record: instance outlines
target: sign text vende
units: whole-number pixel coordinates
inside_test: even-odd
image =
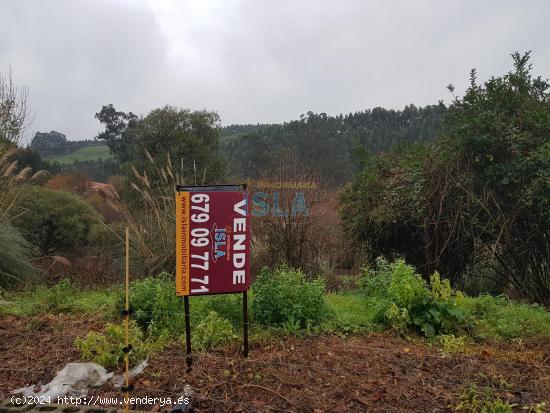
[[[176,293],[181,296],[243,292],[249,289],[249,261],[250,227],[249,196],[246,190],[229,190],[222,186],[205,188],[199,187],[181,187],[176,196]]]

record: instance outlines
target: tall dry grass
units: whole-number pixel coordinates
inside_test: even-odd
[[[131,166],[133,178],[130,184],[131,189],[137,194],[141,204],[142,209],[130,208],[126,202],[119,198],[115,201],[115,205],[122,215],[131,232],[131,245],[136,254],[140,258],[141,269],[144,274],[155,275],[163,271],[175,273],[175,198],[176,186],[186,183],[182,173],[173,164],[169,154],[166,155],[165,161],[155,160],[147,150],[145,151],[148,162],[148,168],[140,173],[135,167]],[[202,184],[206,176],[206,169],[201,175],[195,171],[195,176],[202,175]]]
[[[31,277],[36,272],[31,262],[32,247],[11,224],[11,220],[25,211],[17,206],[17,200],[24,188],[21,184],[34,182],[47,175],[47,171],[40,171],[33,173],[31,167],[19,168],[17,162],[11,159],[17,150],[13,145],[5,144],[0,144],[0,286],[7,288],[24,279]]]

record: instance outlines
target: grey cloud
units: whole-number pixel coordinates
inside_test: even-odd
[[[424,105],[450,98],[444,86],[454,82],[459,92],[464,89],[470,68],[477,66],[481,79],[508,71],[511,51],[532,49],[534,69],[545,77],[550,72],[550,50],[545,46],[550,3],[544,0],[523,2],[508,0],[473,1],[429,0],[405,1],[252,0],[242,1],[82,1],[0,1],[0,71],[6,71],[10,63],[18,81],[30,86],[30,102],[37,115],[30,131],[56,129],[73,138],[92,138],[100,126],[92,116],[103,104],[112,103],[123,110],[146,113],[154,107],[168,103],[178,106],[218,110],[224,124],[234,123],[277,122],[295,118],[309,110],[331,113],[349,112],[375,106],[400,107],[409,103]]]

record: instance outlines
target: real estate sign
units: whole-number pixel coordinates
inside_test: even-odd
[[[249,209],[249,196],[244,185],[217,185],[215,186],[178,186],[176,197],[176,292],[178,296],[200,295],[243,292],[249,289],[250,216]]]

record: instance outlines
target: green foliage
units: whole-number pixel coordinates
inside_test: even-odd
[[[465,388],[459,396],[460,402],[452,406],[453,410],[458,412],[475,413],[511,413],[520,408],[519,404],[511,404],[497,396],[491,387],[478,387],[474,382]],[[521,411],[532,413],[544,413],[546,410],[546,403],[543,402],[532,405],[521,405]]]
[[[429,294],[424,281],[421,276],[415,273],[414,267],[408,265],[402,260],[398,260],[391,264],[391,280],[388,289],[388,297],[399,307],[410,310],[424,303],[428,299]]]
[[[44,312],[65,312],[70,311],[73,307],[72,299],[75,294],[75,288],[71,281],[67,279],[64,279],[55,285],[45,290],[41,305]]]
[[[370,302],[369,311],[374,322],[384,323],[397,330],[402,331],[412,328],[423,333],[427,337],[443,335],[443,347],[460,347],[460,341],[467,339],[460,337],[456,338],[453,333],[469,333],[476,339],[509,339],[527,337],[546,339],[550,338],[550,314],[542,306],[516,303],[501,297],[484,296],[476,297],[467,297],[458,291],[452,289],[448,280],[441,279],[437,272],[430,277],[429,289],[426,284],[415,272],[413,267],[400,260],[390,263],[383,259],[378,258],[375,266],[365,268],[360,281],[361,291]]]
[[[272,270],[265,268],[261,270],[256,281],[252,287],[253,294],[252,307],[254,320],[261,324],[282,327],[291,330],[297,330],[319,324],[327,315],[327,306],[324,298],[325,290],[324,282],[320,279],[306,280],[302,272],[284,267],[279,267]]]
[[[239,328],[242,324],[242,298],[240,294],[222,294],[220,295],[216,295],[191,298],[191,304],[189,304],[195,308],[190,310],[192,315],[196,319],[204,317],[204,315],[212,311],[218,314],[231,322],[234,327]],[[253,301],[254,297],[251,292],[249,295],[249,300]]]
[[[105,367],[116,367],[124,361],[125,354],[123,350],[125,346],[125,325],[116,325],[110,323],[106,325],[104,333],[100,333],[90,330],[84,338],[76,338],[75,343],[76,348],[80,350],[83,358],[92,361]],[[153,353],[162,350],[166,342],[167,336],[161,336],[153,338],[145,339],[144,334],[135,321],[131,321],[129,325],[129,343],[133,348],[129,353],[131,363],[134,364],[142,361]]]
[[[481,339],[504,339],[527,338],[531,337],[550,340],[550,312],[546,311],[543,306],[516,303],[503,297],[494,297],[485,295],[478,297],[464,297],[461,301],[459,305],[469,319],[473,320],[472,331],[476,338]]]
[[[345,189],[341,196],[340,214],[344,231],[356,246],[356,253],[361,255],[366,251],[374,257],[380,256],[389,257],[400,255],[417,266],[426,264],[425,256],[420,253],[426,241],[422,230],[427,212],[424,190],[425,180],[424,166],[429,157],[428,147],[418,145],[406,147],[400,146],[390,152],[365,158],[363,164],[363,169]]]
[[[91,181],[107,182],[111,176],[120,175],[121,171],[119,162],[115,159],[107,155],[105,150],[97,149],[91,149],[97,147],[91,147],[83,153],[82,152],[74,154],[75,160],[66,163],[52,162],[45,162],[49,165],[48,170],[53,174],[63,172],[70,172],[81,171],[87,175]]]
[[[133,317],[141,328],[149,334],[154,335],[166,334],[172,336],[179,336],[184,329],[184,317],[183,300],[175,295],[175,282],[172,276],[166,273],[162,273],[156,277],[149,277],[131,282],[130,288],[130,306],[133,311]],[[240,295],[218,295],[215,296],[190,297],[190,311],[193,322],[198,322],[212,311],[232,323],[236,327],[242,324],[242,303]],[[117,308],[122,308],[124,304],[124,292],[118,291]]]
[[[384,259],[378,259],[375,268],[364,268],[361,284],[366,295],[370,297],[377,297],[385,306],[380,308],[380,314],[384,316],[385,322],[399,331],[403,331],[410,327],[422,332],[427,337],[454,332],[462,328],[466,321],[463,313],[457,305],[455,298],[457,294],[447,288],[448,284],[440,280],[439,274],[434,274],[431,279],[431,290],[417,273],[413,267],[407,264],[400,258],[389,265]]]
[[[531,74],[530,54],[513,53],[513,70],[503,76],[491,78],[483,84],[478,84],[474,70],[471,75],[471,84],[463,97],[456,98],[446,112],[443,132],[433,145],[421,147],[397,148],[381,156],[365,158],[363,171],[358,174],[342,195],[341,215],[346,232],[361,252],[367,251],[375,256],[401,256],[428,275],[439,268],[454,286],[463,281],[463,277],[477,277],[481,274],[497,279],[502,291],[512,286],[527,298],[544,304],[550,295],[549,273],[550,261],[550,197],[548,186],[550,179],[550,83]]]
[[[57,153],[62,152],[64,147],[67,142],[66,135],[56,131],[52,131],[48,133],[36,132],[30,144],[31,148],[41,153],[48,152],[53,153]]]
[[[454,406],[452,406],[455,411],[470,413],[512,413],[517,404],[511,404],[503,400],[494,394],[494,390],[488,387],[478,388],[476,384],[472,384],[459,395],[460,402]]]
[[[100,317],[113,317],[117,312],[115,305],[117,296],[120,290],[119,286],[110,286],[109,288],[97,289],[83,289],[75,287],[70,280],[64,279],[52,286],[38,285],[32,285],[21,292],[6,292],[4,297],[9,304],[4,306],[0,306],[0,312],[5,314],[22,315],[36,315],[50,313],[92,313]]]
[[[409,310],[410,316],[411,324],[424,333],[425,336],[430,337],[441,334],[445,334],[458,331],[465,326],[466,320],[462,310],[446,301],[436,300],[431,297],[427,297],[423,302]]]
[[[51,313],[60,313],[71,312],[76,308],[75,298],[77,291],[72,282],[67,279],[63,279],[52,287],[38,286],[34,287],[27,293],[20,296],[20,302],[12,310],[22,310],[21,312],[30,314]]]
[[[374,267],[368,266],[363,268],[362,275],[359,281],[359,286],[367,296],[381,296],[386,297],[392,278],[392,269],[387,260],[382,257],[377,257]]]
[[[373,331],[380,330],[379,319],[379,315],[381,306],[385,307],[385,303],[382,304],[374,299],[368,298],[361,294],[354,292],[347,292],[343,293],[330,293],[325,296],[328,309],[328,316],[322,323],[320,327],[320,331],[349,334],[364,331]]]
[[[453,290],[448,279],[442,279],[437,271],[430,277],[430,285],[432,296],[436,299],[447,301],[453,300],[454,302],[462,300],[463,294],[459,291]]]
[[[214,311],[209,311],[206,317],[193,329],[192,340],[195,346],[201,349],[208,349],[221,346],[229,342],[237,337],[231,322],[223,318]],[[185,337],[183,337],[183,341],[185,341]]]
[[[25,148],[18,148],[16,153],[14,154],[13,159],[17,161],[18,167],[22,169],[28,167],[29,167],[34,171],[40,171],[47,170],[50,174],[52,176],[61,172],[61,169],[58,164],[54,165],[46,161],[41,157],[40,153],[34,150],[30,146]]]
[[[183,318],[175,313],[183,313],[183,307],[181,299],[175,295],[175,285],[171,276],[165,272],[156,277],[149,277],[132,282],[130,286],[130,306],[133,311],[133,317],[141,328],[155,334],[160,334],[164,332],[171,334],[182,331],[183,327]],[[119,307],[123,309],[124,301],[124,295],[120,293],[119,300]]]
[[[533,77],[529,51],[523,55],[516,52],[512,55],[514,68],[503,77],[493,77],[483,84],[477,84],[475,69],[471,74],[471,83],[463,98],[457,99],[449,109],[445,124],[445,135],[444,148],[467,167],[461,170],[464,193],[478,213],[468,217],[468,223],[480,241],[479,249],[494,256],[493,266],[499,275],[528,297],[542,303],[550,296],[550,287],[547,268],[550,262],[550,193],[547,188],[550,177],[549,135],[550,131],[550,84],[540,77]]]
[[[236,176],[255,179],[272,170],[278,163],[283,154],[291,151],[305,168],[318,171],[324,180],[332,184],[340,184],[348,181],[362,161],[371,153],[386,151],[398,144],[433,140],[443,120],[445,109],[443,103],[419,108],[412,105],[407,106],[402,110],[389,110],[381,108],[369,109],[345,115],[330,116],[324,113],[309,112],[298,119],[281,124],[267,125],[232,125],[222,130],[222,147],[232,160],[233,172]]]
[[[121,163],[136,162],[141,167],[147,168],[148,162],[144,149],[148,151],[152,157],[166,159],[167,153],[180,166],[179,175],[193,182],[218,182],[226,176],[226,162],[218,151],[219,133],[218,126],[219,118],[216,113],[204,110],[200,111],[194,111],[167,106],[152,110],[147,116],[139,118],[132,113],[126,113],[118,111],[112,105],[102,106],[101,110],[95,117],[105,126],[105,130],[98,135],[98,140],[103,140]]]
[[[468,348],[467,337],[464,336],[456,337],[453,335],[441,335],[437,337],[441,347],[441,351],[446,354],[454,355],[455,354],[463,354],[467,352]]]
[[[17,230],[10,225],[0,223],[0,287],[5,288],[13,287],[21,281],[29,279],[35,274],[36,270],[30,262],[32,250],[31,246],[20,234]]]
[[[101,219],[98,213],[87,203],[75,195],[61,191],[56,191],[41,187],[29,186],[22,192],[17,201],[22,213],[12,222],[23,233],[26,238],[39,248],[41,253],[45,255],[50,255],[60,251],[66,251],[86,245],[89,241],[93,225],[98,225]]]

